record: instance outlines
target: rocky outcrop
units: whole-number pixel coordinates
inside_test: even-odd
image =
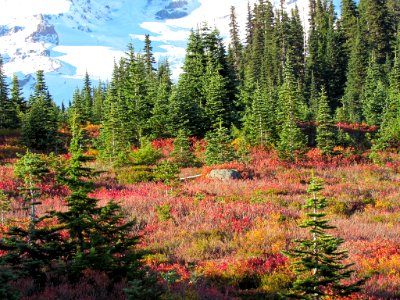
[[[49,43],[54,45],[58,45],[59,43],[59,37],[53,25],[50,25],[42,16],[41,18],[41,22],[37,25],[37,30],[30,35],[26,38],[26,41],[31,41],[36,43],[39,42]]]

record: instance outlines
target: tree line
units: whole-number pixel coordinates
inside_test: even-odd
[[[0,128],[21,128],[23,141],[29,148],[40,149],[60,147],[56,132],[63,124],[69,126],[73,119],[81,124],[91,123],[102,125],[98,146],[102,158],[113,160],[127,152],[133,144],[140,147],[144,140],[175,137],[179,131],[196,137],[217,136],[217,131],[225,130],[233,137],[242,137],[252,145],[261,144],[277,149],[283,159],[292,159],[308,146],[319,148],[324,155],[335,155],[335,146],[352,147],[363,150],[368,148],[379,149],[398,146],[400,137],[400,71],[398,51],[400,47],[399,22],[399,2],[395,0],[360,0],[358,4],[351,0],[342,0],[340,17],[336,15],[332,0],[309,0],[308,29],[304,27],[298,8],[288,13],[283,6],[276,8],[269,1],[260,0],[247,10],[247,20],[242,41],[235,6],[230,9],[230,41],[227,48],[218,30],[203,24],[189,34],[183,71],[176,83],[172,82],[170,66],[167,59],[155,62],[150,37],[146,34],[143,51],[136,52],[132,45],[128,45],[125,57],[115,63],[112,77],[109,82],[93,86],[90,77],[86,74],[83,88],[75,91],[68,107],[56,107],[47,89],[42,71],[38,71],[35,91],[27,101],[23,100],[16,76],[12,82],[11,89],[7,87],[0,60]]]

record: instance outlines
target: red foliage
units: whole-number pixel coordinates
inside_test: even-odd
[[[368,125],[364,123],[348,123],[340,122],[336,124],[337,128],[341,129],[345,131],[354,131],[367,132],[372,133],[377,131],[379,127],[374,125]]]
[[[173,144],[174,139],[159,139],[151,142],[152,146],[156,149],[160,150],[162,152],[163,156],[169,156],[171,152],[172,152],[174,147]]]
[[[82,128],[84,130],[85,134],[86,135],[90,138],[96,138],[100,135],[100,131],[101,127],[100,125],[91,124],[87,124],[86,126]]]

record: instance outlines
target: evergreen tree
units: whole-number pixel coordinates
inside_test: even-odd
[[[0,243],[0,249],[8,254],[0,256],[0,281],[3,281],[1,287],[3,288],[11,280],[22,278],[29,278],[33,279],[33,283],[30,289],[31,294],[42,291],[46,284],[47,276],[51,276],[58,275],[57,272],[62,264],[62,260],[69,251],[68,246],[66,246],[57,226],[49,227],[46,223],[51,217],[46,214],[36,220],[36,223],[41,225],[32,230],[27,229],[20,225],[11,227],[8,231],[4,233]],[[3,274],[4,270],[12,273],[12,277]],[[9,294],[15,294],[12,288],[8,287]],[[4,299],[14,299],[5,297]]]
[[[37,201],[39,196],[39,185],[48,180],[49,180],[48,158],[28,152],[17,163],[15,167],[15,174],[24,181],[22,190],[25,200],[30,202],[31,208],[31,220],[27,229],[22,223],[11,227],[4,233],[0,243],[0,249],[7,254],[0,256],[0,268],[4,268],[12,272],[13,276],[7,280],[17,279],[23,277],[33,278],[32,293],[41,291],[44,287],[48,276],[52,276],[51,273],[56,273],[63,257],[68,251],[57,226],[48,227],[48,222],[52,223],[52,217],[46,213],[40,217],[36,215],[35,206],[41,203]],[[4,276],[0,276],[4,281]]]
[[[215,128],[219,126],[219,124],[228,125],[228,120],[227,113],[224,106],[224,102],[227,97],[226,90],[226,82],[219,72],[220,65],[215,68],[210,60],[207,65],[205,77],[204,79],[205,81],[204,85],[205,89],[204,93],[205,97],[205,105],[204,110],[209,122],[210,126],[211,127]]]
[[[204,109],[205,105],[204,87],[203,86],[204,81],[205,67],[204,63],[206,62],[204,43],[199,30],[190,32],[183,68],[183,72],[179,79],[175,89],[172,90],[169,106],[171,132],[176,132],[180,129],[184,129],[190,132],[194,135],[199,136],[203,135],[207,126]]]
[[[392,32],[393,28],[389,23],[389,17],[388,8],[386,4],[387,0],[360,0],[359,7],[360,21],[362,36],[367,48],[369,55],[374,55],[379,65],[385,63],[386,57],[391,54],[390,42],[393,37],[395,32]]]
[[[49,101],[51,98],[51,96],[48,90],[48,88],[46,84],[45,79],[44,71],[42,70],[38,70],[36,73],[36,83],[34,87],[34,92],[33,97],[30,98],[30,103],[34,102],[35,99],[40,97],[44,98]]]
[[[106,88],[102,82],[99,82],[97,87],[93,87],[93,123],[96,124],[100,124],[103,119],[103,107],[106,95]]]
[[[88,72],[86,71],[84,78],[84,84],[83,88],[81,92],[82,104],[82,109],[83,109],[81,114],[83,123],[90,122],[92,122],[93,118],[93,93],[92,89],[91,82]]]
[[[304,62],[305,58],[304,53],[305,52],[304,45],[305,45],[304,38],[304,33],[302,21],[300,17],[300,13],[297,5],[291,12],[291,17],[289,20],[289,24],[287,42],[287,47],[291,56],[292,63],[295,77],[301,84],[304,84],[304,71]]]
[[[152,137],[157,138],[164,138],[170,136],[171,134],[168,130],[170,126],[169,122],[170,118],[169,113],[169,99],[171,95],[172,89],[172,84],[169,64],[167,60],[163,61],[158,68],[157,83],[158,81],[157,93],[155,101],[153,106],[149,123],[151,129]]]
[[[236,11],[234,6],[231,6],[230,11],[230,21],[229,25],[230,29],[229,31],[230,33],[229,54],[232,58],[232,63],[236,72],[237,78],[240,79],[242,78],[242,55],[243,46],[241,43],[239,33],[239,27],[237,22],[237,18]]]
[[[306,140],[304,135],[301,130],[294,121],[289,118],[287,118],[283,124],[279,136],[279,140],[277,146],[278,153],[280,158],[284,160],[293,161],[305,150]]]
[[[86,114],[84,101],[83,100],[82,93],[79,88],[76,88],[73,93],[72,100],[72,104],[70,108],[70,112],[69,116],[72,120],[69,120],[71,127],[72,122],[77,122],[80,124],[85,124],[87,120],[85,117]],[[78,116],[79,118],[75,120],[74,118]]]
[[[276,118],[275,114],[276,98],[272,89],[273,88],[266,89],[262,89],[258,83],[257,85],[254,94],[252,105],[248,107],[245,115],[243,128],[247,136],[253,143],[260,144],[272,144],[277,140],[276,131]]]
[[[70,148],[72,156],[67,165],[61,172],[59,176],[59,181],[67,186],[71,193],[66,199],[68,211],[62,212],[51,212],[59,220],[62,229],[68,230],[70,237],[67,243],[71,252],[69,257],[71,261],[67,263],[67,273],[73,278],[78,279],[84,269],[89,269],[101,271],[109,275],[112,281],[117,282],[124,278],[128,278],[138,272],[139,260],[139,254],[132,248],[138,242],[138,237],[131,234],[133,222],[125,222],[125,217],[119,204],[112,201],[108,203],[103,207],[98,206],[97,200],[87,195],[95,188],[91,180],[97,174],[84,165],[90,159],[83,155],[82,129],[75,125]]]
[[[177,164],[178,166],[182,168],[189,167],[196,165],[196,158],[194,154],[191,150],[191,145],[190,141],[188,137],[189,134],[183,130],[179,130],[177,136],[174,141],[174,149],[171,154],[172,159],[173,157],[173,162]]]
[[[345,40],[345,46],[346,52],[348,56],[350,55],[353,41],[356,36],[357,30],[357,23],[358,11],[356,3],[352,0],[341,0],[341,10],[340,23],[340,27],[344,34]]]
[[[292,265],[297,276],[290,291],[284,296],[288,298],[307,299],[322,299],[326,297],[331,297],[335,298],[350,295],[355,292],[359,291],[363,280],[350,284],[343,283],[343,281],[349,278],[354,271],[350,270],[351,264],[344,265],[343,262],[348,256],[346,250],[340,250],[340,246],[343,242],[343,240],[327,234],[326,231],[334,228],[325,217],[324,209],[327,207],[327,200],[319,194],[323,189],[322,183],[313,177],[307,190],[310,196],[304,207],[307,209],[307,217],[299,227],[309,229],[310,238],[296,240],[297,246],[283,253],[293,260]]]
[[[10,99],[16,109],[16,110],[18,117],[18,122],[19,122],[18,126],[20,126],[23,118],[24,113],[27,111],[28,107],[27,108],[27,103],[23,97],[18,78],[14,73],[12,80],[12,84],[10,92]]]
[[[146,63],[143,56],[135,53],[131,43],[128,47],[127,57],[121,62],[120,66],[122,74],[121,79],[121,92],[119,101],[123,101],[128,113],[126,117],[126,126],[125,130],[128,132],[129,140],[137,145],[141,145],[141,140],[146,134],[148,123],[150,117],[154,99],[149,96],[150,91],[149,89],[152,78],[151,74],[146,73]]]
[[[317,126],[317,134],[316,136],[317,146],[321,151],[324,155],[329,155],[333,154],[333,149],[337,143],[335,143],[336,129],[335,124],[334,124],[326,93],[324,89],[322,89],[320,97],[318,103]]]
[[[32,153],[28,151],[25,155],[21,157],[15,165],[14,174],[15,172],[16,177],[23,181],[23,186],[21,189],[25,202],[29,205],[31,210],[30,215],[30,231],[34,230],[37,221],[36,208],[37,205],[41,204],[39,200],[41,195],[40,186],[43,182],[45,182],[48,176],[50,171],[45,160],[41,155]]]
[[[193,101],[194,99],[188,95],[188,90],[183,86],[187,84],[186,80],[186,76],[184,75],[180,79],[177,87],[173,88],[171,92],[171,96],[169,102],[169,132],[176,134],[179,130],[179,129],[183,129],[191,133],[196,136],[200,136],[204,133],[204,129],[206,125],[204,120],[205,116],[204,110],[201,109],[197,102]]]
[[[127,152],[130,150],[130,127],[129,120],[127,120],[127,108],[123,98],[120,96],[122,92],[119,88],[118,69],[115,67],[112,81],[106,97],[104,101],[104,105],[102,109],[103,116],[101,124],[102,125],[100,133],[100,155],[102,159],[112,162],[116,160],[120,156],[126,157]]]
[[[291,66],[290,57],[286,60],[285,71],[285,80],[279,92],[279,108],[278,121],[281,126],[281,130],[278,135],[280,139],[277,146],[277,149],[281,158],[289,160],[293,160],[299,152],[304,151],[306,143],[305,137],[301,130],[296,124],[300,121],[300,111],[302,104],[299,100],[296,83],[293,74],[293,70]]]
[[[399,103],[400,95],[400,58],[399,54],[400,46],[400,30],[398,33],[398,42],[397,46],[395,50],[395,55],[394,64],[389,74],[389,85],[387,95],[386,104],[384,108],[382,123],[379,130],[378,134],[378,138],[375,145],[374,144],[374,149],[384,149],[390,147],[396,147],[396,148],[400,146],[400,107]]]
[[[250,73],[253,80],[261,78],[262,74],[263,58],[265,43],[266,38],[265,38],[267,26],[272,24],[266,23],[274,16],[267,16],[267,13],[272,13],[272,7],[268,1],[268,8],[266,3],[262,0],[260,0],[259,3],[254,5],[253,13],[254,15],[252,27],[252,39],[248,47],[249,51],[247,55],[248,57],[246,61],[250,69]]]
[[[361,33],[359,30],[353,42],[353,43],[347,71],[347,79],[345,88],[345,92],[342,101],[341,116],[339,117],[343,119],[338,121],[345,121],[353,123],[360,123],[362,120],[362,109],[361,98],[362,88],[364,83],[365,71],[365,52],[363,48]]]
[[[22,127],[22,138],[23,142],[27,147],[38,150],[45,151],[56,150],[59,144],[58,131],[58,110],[48,90],[44,78],[44,73],[40,69],[37,73],[37,81],[34,93],[29,100],[29,108],[24,117]]]
[[[147,74],[151,74],[154,70],[153,64],[156,62],[153,54],[152,49],[150,37],[148,34],[145,34],[145,38],[144,43],[145,43],[144,52],[144,59],[146,72]]]
[[[253,12],[251,8],[250,1],[248,1],[247,7],[246,26],[246,44],[249,45],[250,45],[253,38],[254,19]]]
[[[384,76],[381,70],[381,68],[377,63],[373,55],[372,56],[366,73],[366,77],[363,91],[362,96],[362,110],[365,121],[370,125],[378,125],[381,123],[382,119],[383,110],[385,106],[386,96],[386,88],[384,82]]]
[[[236,154],[234,149],[232,145],[232,141],[229,132],[226,128],[222,126],[215,130],[207,132],[205,139],[207,145],[205,151],[205,161],[207,165],[212,165],[221,164],[232,161],[236,159]]]
[[[6,77],[3,70],[3,61],[0,55],[0,128],[16,128],[19,124],[18,120],[16,107],[12,101],[9,97],[9,92],[8,85],[6,81]]]

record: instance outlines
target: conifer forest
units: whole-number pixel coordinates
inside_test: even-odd
[[[266,0],[259,0],[255,5],[248,5],[246,26],[239,27],[235,7],[230,8],[230,41],[226,43],[217,29],[203,22],[189,33],[181,75],[173,81],[168,58],[156,61],[150,36],[146,34],[142,50],[127,44],[125,56],[114,64],[111,80],[97,83],[86,73],[83,86],[75,90],[68,103],[57,106],[47,86],[44,71],[37,70],[35,87],[29,98],[24,97],[17,76],[8,81],[0,58],[0,299],[85,299],[94,300],[111,299],[212,300],[247,299],[400,299],[400,0],[341,0],[340,14],[329,0],[309,0],[309,20],[303,21],[297,8],[288,12]]]

